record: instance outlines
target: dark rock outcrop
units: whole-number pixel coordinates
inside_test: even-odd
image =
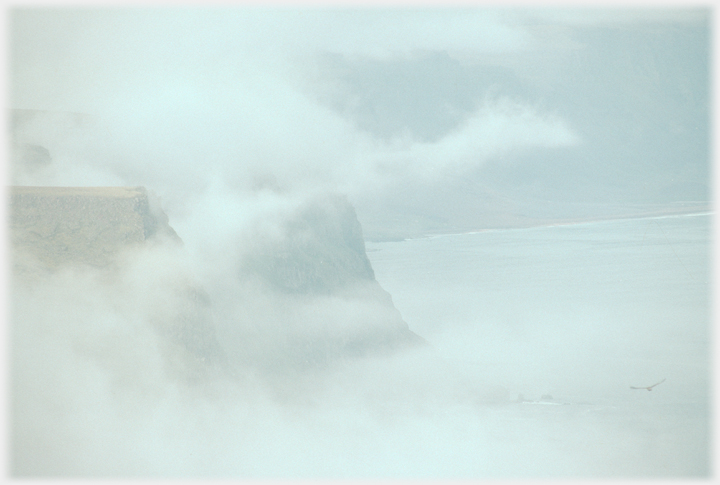
[[[361,227],[352,206],[345,197],[332,195],[312,199],[300,207],[281,224],[281,237],[260,237],[241,265],[241,277],[254,279],[277,293],[279,305],[297,308],[313,303],[319,306],[338,305],[339,312],[346,307],[347,315],[318,315],[317,321],[307,321],[299,326],[285,323],[287,347],[281,351],[286,359],[295,365],[322,366],[334,360],[390,352],[406,347],[427,344],[423,339],[411,331],[392,302],[391,296],[376,281],[370,261],[367,257]]]
[[[280,240],[262,240],[245,260],[242,266],[243,273],[255,274],[279,291],[300,294],[308,293],[329,294],[356,283],[375,281],[374,273],[366,253],[361,227],[353,208],[343,196],[330,196],[308,202],[281,225],[283,235]]]
[[[28,172],[35,173],[51,165],[52,159],[49,150],[42,146],[34,144],[24,143],[22,144],[14,144],[12,148],[12,167],[16,169],[23,169]]]

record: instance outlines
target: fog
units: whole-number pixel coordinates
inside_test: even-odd
[[[124,248],[108,268],[71,264],[49,270],[20,251],[12,255],[10,289],[10,474],[23,477],[422,478],[696,477],[709,475],[710,246],[709,9],[649,8],[625,9],[458,9],[174,8],[15,8],[9,11],[10,186],[145,186],[181,240],[161,236],[138,248]],[[202,347],[187,349],[173,324],[189,319],[200,327]],[[392,339],[408,339],[407,327],[428,344],[400,345]],[[308,270],[297,279],[278,260]],[[665,379],[653,392],[629,389]]]

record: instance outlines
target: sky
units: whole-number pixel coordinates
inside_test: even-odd
[[[63,135],[51,142],[45,129],[22,136],[50,150],[58,172],[14,182],[32,185],[145,185],[161,194],[172,219],[186,216],[184,201],[207,191],[246,191],[264,187],[285,193],[337,191],[351,197],[369,238],[535,223],[553,219],[598,217],[673,206],[679,202],[707,203],[710,199],[709,123],[710,13],[708,8],[429,8],[359,9],[321,8],[66,8],[16,8],[10,11],[10,108],[87,113],[95,120],[93,135]]]

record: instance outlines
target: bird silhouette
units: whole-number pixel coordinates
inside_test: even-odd
[[[650,386],[646,387],[638,387],[630,386],[631,389],[635,389],[636,390],[641,389],[645,389],[649,391],[650,391],[656,386],[664,382],[667,379],[664,379],[659,382]]]

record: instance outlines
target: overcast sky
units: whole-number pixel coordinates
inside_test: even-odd
[[[96,116],[104,125],[103,140],[73,154],[75,167],[43,182],[68,185],[117,184],[147,185],[171,202],[220,183],[234,191],[264,185],[287,191],[332,190],[348,194],[357,206],[362,223],[367,226],[398,218],[424,220],[428,224],[485,224],[468,213],[563,217],[611,212],[618,206],[710,200],[709,121],[709,9],[652,8],[614,9],[561,8],[366,9],[354,10],[309,8],[115,9],[12,9],[10,17],[10,108],[81,112]]]

